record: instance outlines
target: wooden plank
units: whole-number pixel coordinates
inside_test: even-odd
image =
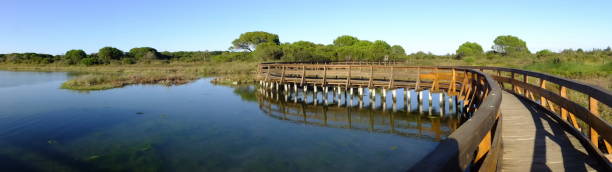
[[[590,127],[595,129],[600,136],[607,141],[612,141],[612,126],[604,120],[598,116],[593,115],[590,110],[575,102],[566,99],[557,94],[545,89],[528,84],[525,84],[519,81],[513,80],[509,78],[502,77],[498,77],[494,76],[496,80],[503,82],[520,85],[535,92],[544,97],[548,100],[557,104],[567,109],[570,114],[570,118],[574,115],[589,125]]]
[[[537,105],[522,101],[516,96],[510,93],[504,92],[501,107],[501,112],[503,115],[502,135],[504,151],[502,159],[502,171],[590,171],[594,170],[589,161],[587,150],[582,145],[576,137],[566,131],[554,120],[531,107]]]

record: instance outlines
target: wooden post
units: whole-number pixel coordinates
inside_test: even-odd
[[[589,110],[593,115],[598,116],[599,116],[598,103],[599,102],[595,99],[589,96]],[[598,144],[599,144],[598,140],[599,136],[597,132],[590,126],[591,125],[589,122],[590,133],[590,139],[595,148],[598,148]]]
[[[281,79],[281,81],[279,82],[284,83],[285,72],[286,68],[284,65],[282,68]]]
[[[267,67],[266,78],[265,76],[265,81],[268,81],[269,79],[270,74],[270,70],[271,66],[269,64]]]
[[[567,90],[565,86],[561,86],[560,91],[560,96],[566,99],[568,99],[567,94]],[[561,112],[561,117],[563,120],[567,120],[568,112],[565,108],[561,107],[560,106]]]
[[[372,85],[373,79],[373,65],[370,65],[370,73],[368,85],[368,88],[372,88],[374,86]]]
[[[511,72],[511,79],[514,80],[515,76],[514,78],[515,73],[513,72]],[[513,84],[511,84],[511,87],[513,92],[517,90],[515,90],[515,85]]]
[[[420,84],[420,67],[417,67],[417,77],[416,81],[415,90],[416,91],[418,92]]]
[[[467,90],[465,89],[468,89],[468,85],[469,83],[468,78],[467,71],[464,71],[464,78],[462,82],[462,86],[458,95],[459,97],[459,98],[463,99],[465,97],[464,94],[466,95],[468,94],[465,94]]]
[[[348,70],[348,72],[346,84],[346,88],[348,89],[351,83],[350,84],[351,76],[351,65],[349,65]]]
[[[439,71],[437,67],[434,69],[435,75],[434,80],[432,84],[432,89],[433,91],[437,91],[439,88]]]
[[[394,66],[391,66],[391,71],[390,78],[389,87],[388,85],[389,89],[393,89],[394,87]]]
[[[455,93],[456,89],[455,86],[456,88],[456,72],[455,68],[452,68],[452,73],[451,82],[447,91],[448,94],[450,95]]]
[[[476,156],[474,160],[474,162],[476,162],[483,158],[486,153],[489,152],[491,145],[491,131],[489,131],[485,136],[478,146],[478,151]]]
[[[324,72],[323,81],[322,85],[325,86],[326,86],[327,83],[326,82],[327,69],[327,65],[324,64]]]
[[[262,64],[258,64],[257,75],[257,79],[260,79],[261,72]]]
[[[302,65],[303,70],[302,71],[301,85],[303,85],[305,81],[305,76],[306,72],[305,69],[305,65]]]
[[[546,108],[547,101],[545,97],[541,95],[540,96],[540,105]],[[546,89],[546,80],[545,80],[542,78],[540,78],[540,88],[545,89]]]
[[[526,77],[529,77],[525,74],[523,74],[523,82],[526,84],[528,84],[528,78]],[[523,94],[526,98],[527,96],[527,89],[525,88],[523,88]]]

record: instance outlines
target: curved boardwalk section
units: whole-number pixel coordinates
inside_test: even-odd
[[[461,103],[456,103],[468,119],[463,123],[438,145],[435,150],[413,167],[410,171],[604,171],[612,171],[612,165],[608,158],[612,152],[612,125],[600,117],[604,115],[612,115],[612,93],[605,89],[571,80],[536,72],[508,68],[490,67],[422,67],[391,65],[352,64],[263,63],[259,65],[257,77],[263,87],[275,91],[299,90],[298,88],[327,91],[330,87],[334,90],[349,92],[352,96],[354,88],[361,96],[364,89],[373,90],[381,89],[384,97],[387,89],[392,91],[394,101],[397,89],[433,92],[444,92],[448,95],[457,96]],[[419,103],[428,103],[427,99],[418,96]]]
[[[587,151],[577,138],[568,132],[564,130],[560,123],[547,115],[539,109],[535,105],[523,100],[508,92],[504,92],[501,107],[501,112],[504,116],[502,130],[502,138],[504,146],[502,165],[502,171],[596,171],[593,167],[597,162],[589,157]]]

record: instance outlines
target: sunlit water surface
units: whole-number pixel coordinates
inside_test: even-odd
[[[433,149],[439,140],[449,133],[450,122],[436,117],[400,112],[392,113],[362,110],[345,111],[341,109],[331,110],[324,108],[327,121],[304,120],[300,117],[286,117],[292,112],[304,111],[304,107],[298,103],[275,103],[259,95],[253,86],[233,87],[212,85],[207,77],[182,86],[167,87],[155,85],[138,85],[102,91],[82,92],[60,89],[60,85],[70,77],[67,73],[14,72],[0,71],[0,171],[400,171],[408,169]],[[320,106],[307,105],[310,109],[309,114],[321,117]],[[434,127],[442,131],[442,137],[425,130]],[[283,113],[274,112],[271,106],[283,108]]]

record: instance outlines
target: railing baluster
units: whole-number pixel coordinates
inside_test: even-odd
[[[568,98],[567,95],[567,91],[566,87],[562,86],[560,88],[560,96],[567,99]],[[566,109],[562,107],[560,107],[561,113],[561,117],[563,120],[567,120],[567,115],[568,117],[567,113],[568,113]]]
[[[599,116],[598,103],[599,102],[595,99],[589,96],[589,110],[593,115],[598,116]],[[597,148],[599,144],[599,139],[598,141],[599,135],[590,125],[591,125],[590,121],[587,121],[589,125],[590,133],[590,138],[593,145]]]

